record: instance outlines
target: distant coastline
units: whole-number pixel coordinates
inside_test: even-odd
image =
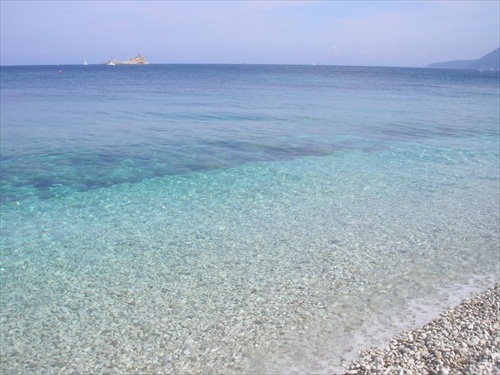
[[[455,60],[446,62],[434,63],[430,64],[426,66],[427,68],[442,69],[464,69],[486,71],[484,70],[495,71],[500,71],[500,48],[497,49],[489,53],[478,59],[474,60]]]
[[[104,65],[144,65],[149,64],[149,61],[147,60],[139,53],[136,57],[123,61],[116,60],[112,59],[104,63]]]

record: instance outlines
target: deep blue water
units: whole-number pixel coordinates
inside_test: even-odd
[[[466,287],[483,288],[499,277],[500,167],[500,77],[498,72],[366,67],[237,65],[188,65],[90,66],[31,66],[1,67],[0,156],[1,197],[0,248],[0,372],[22,374],[96,373],[289,373],[288,367],[311,373],[337,373],[342,360],[357,344],[370,345],[374,337],[394,331],[398,318],[412,325],[425,312],[441,307],[443,288],[453,287],[453,293],[460,296]],[[423,299],[425,309],[410,308]]]
[[[54,66],[24,67],[2,67],[2,138],[2,201],[14,201],[33,196],[43,198],[127,182],[134,183],[147,178],[237,166],[246,163],[284,160],[313,155],[328,155],[344,149],[370,150],[387,148],[399,144],[418,144],[432,147],[436,142],[467,145],[466,141],[496,142],[498,135],[498,74],[469,71],[450,71],[415,69],[312,66],[199,65],[152,65],[148,66],[65,66],[60,76]]]

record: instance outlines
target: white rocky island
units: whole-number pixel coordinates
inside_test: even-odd
[[[148,60],[146,60],[140,53],[135,57],[124,61],[120,61],[112,59],[104,63],[106,65],[142,65],[149,64]]]

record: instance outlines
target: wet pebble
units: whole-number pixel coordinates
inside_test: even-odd
[[[344,374],[373,374],[373,368],[377,366],[377,373],[425,373],[442,374],[466,373],[471,374],[500,374],[500,341],[496,338],[500,337],[500,316],[499,312],[500,302],[500,283],[475,297],[464,301],[459,305],[446,311],[438,318],[428,323],[422,327],[409,332],[404,332],[392,339],[385,350],[373,349],[362,352],[359,357],[348,366]]]

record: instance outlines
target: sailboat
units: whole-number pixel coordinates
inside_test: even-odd
[[[83,65],[88,65],[87,61],[86,60],[85,58],[83,61]]]

